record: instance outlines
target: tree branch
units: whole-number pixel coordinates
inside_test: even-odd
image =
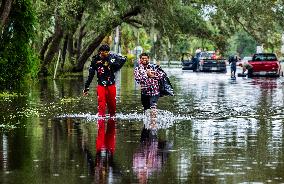
[[[5,25],[7,21],[11,10],[12,4],[12,0],[2,0],[1,6],[0,9],[0,30],[2,30],[2,29]]]
[[[126,20],[125,19],[125,23],[127,23],[137,28],[141,28],[142,26],[142,22],[141,21],[134,19],[130,19],[130,18]]]
[[[246,28],[248,27],[238,19],[240,18],[233,16],[235,17],[233,17],[235,21],[237,21],[248,34],[252,35],[255,39],[260,40],[258,37],[254,32],[255,31],[256,31],[253,27],[249,26],[250,30]],[[251,30],[253,31],[250,31]]]
[[[121,17],[122,20],[126,20],[132,18],[130,17],[136,16],[141,13],[141,7],[139,6],[135,6],[133,9],[127,12],[123,15]]]

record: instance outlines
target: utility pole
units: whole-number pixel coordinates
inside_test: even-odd
[[[154,60],[153,58],[155,65],[157,60],[156,53],[156,45],[157,39],[157,35],[155,32],[153,36],[153,42],[154,40],[153,45],[153,50],[154,54],[153,52],[154,56]]]
[[[119,35],[120,37],[119,32],[119,27],[118,25],[115,29],[115,38],[114,39],[115,43],[114,52],[119,53],[120,52],[119,47]]]
[[[137,39],[136,48],[135,46],[134,51],[136,56],[134,64],[134,66],[135,68],[138,64],[139,59],[139,55],[143,52],[143,48],[139,45],[139,30],[138,28],[137,35]]]
[[[168,43],[168,68],[170,65],[172,53],[172,47],[173,47],[170,41]]]
[[[282,40],[281,49],[281,53],[283,57],[284,55],[284,32],[282,33],[281,42]]]

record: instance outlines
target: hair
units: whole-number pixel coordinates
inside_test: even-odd
[[[110,49],[109,45],[105,44],[100,46],[98,51],[100,52],[101,51],[110,51]]]
[[[142,56],[147,56],[149,59],[149,54],[145,53],[141,53],[139,57],[140,57],[141,60]]]

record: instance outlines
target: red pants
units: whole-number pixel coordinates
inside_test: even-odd
[[[106,133],[105,130],[105,119],[99,119],[98,122],[98,132],[96,140],[96,149],[97,153],[104,150],[107,151],[113,155],[115,150],[115,123],[116,123],[114,119],[108,119]]]
[[[111,116],[115,116],[116,110],[116,87],[114,83],[113,85],[107,86],[98,85],[97,88],[98,107],[98,115],[104,117],[105,117],[106,111],[106,104],[108,107],[108,112],[110,115]]]

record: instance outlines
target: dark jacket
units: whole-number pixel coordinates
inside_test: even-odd
[[[237,55],[232,55],[234,56],[230,56],[228,61],[230,62],[228,63],[232,65],[230,66],[236,66],[236,63],[240,60]]]
[[[86,82],[85,83],[85,89],[88,89],[93,78],[95,74],[96,72],[97,74],[97,79],[98,85],[108,86],[114,84],[115,84],[115,72],[122,68],[122,67],[126,61],[126,57],[120,56],[116,54],[111,53],[107,58],[102,59],[98,54],[93,57],[89,70],[89,75]]]

